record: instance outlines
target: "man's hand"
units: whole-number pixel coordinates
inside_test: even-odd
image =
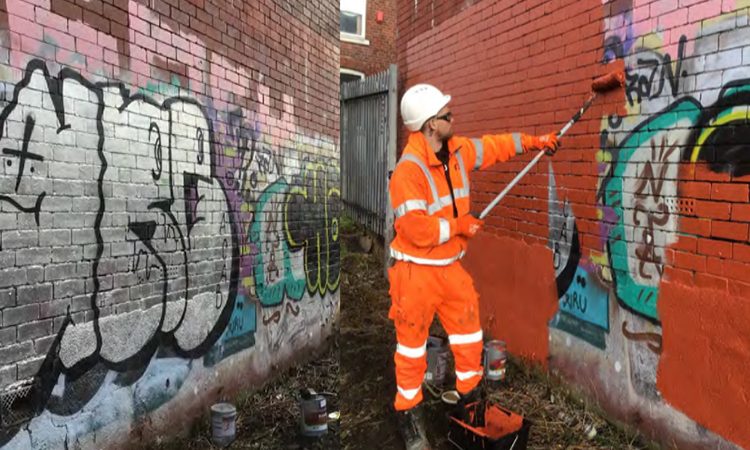
[[[560,144],[556,133],[549,133],[551,134],[544,135],[539,137],[540,143],[545,150],[545,153],[549,156],[553,156],[556,152]]]
[[[476,218],[470,214],[467,214],[457,219],[457,224],[458,234],[462,235],[469,238],[473,237],[484,225],[484,221]]]
[[[556,133],[545,134],[547,135],[535,136],[528,136],[528,147],[526,151],[540,150],[544,150],[547,155],[551,156],[555,154],[559,146],[559,141],[557,137]]]

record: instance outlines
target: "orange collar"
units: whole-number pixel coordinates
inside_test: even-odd
[[[405,151],[414,154],[424,161],[430,166],[440,166],[442,164],[429,144],[422,132],[411,132],[408,138],[407,146]],[[448,142],[449,153],[452,155],[459,149],[454,135]]]

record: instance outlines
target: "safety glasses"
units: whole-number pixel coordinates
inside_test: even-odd
[[[436,115],[435,119],[440,120],[444,120],[447,122],[451,122],[453,117],[452,112],[448,112],[443,115],[437,116]]]

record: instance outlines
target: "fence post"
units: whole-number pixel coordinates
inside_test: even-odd
[[[390,177],[396,165],[397,143],[397,107],[398,103],[397,68],[396,64],[391,64],[389,68],[388,97],[388,139],[386,147],[386,169],[385,174],[386,178],[385,183],[386,189],[388,189]],[[386,193],[385,217],[384,232],[384,271],[387,279],[390,254],[390,244],[394,236],[394,215],[390,203],[390,195]]]

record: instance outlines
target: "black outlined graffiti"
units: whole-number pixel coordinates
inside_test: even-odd
[[[286,201],[284,213],[284,222],[288,242],[291,248],[305,248],[305,269],[308,291],[312,295],[316,293],[322,296],[327,292],[334,292],[338,287],[340,279],[338,214],[339,213],[340,191],[332,178],[336,174],[321,164],[309,164],[305,169],[299,182],[291,189]]]
[[[750,80],[745,79],[727,83],[723,88],[716,103],[710,107],[705,109],[696,126],[692,131],[683,154],[683,159],[690,162],[703,161],[708,163],[711,170],[717,173],[728,173],[733,176],[738,177],[750,174],[750,143],[746,138],[750,132],[750,121],[747,110],[750,100]]]
[[[668,142],[666,136],[662,136],[658,145],[655,139],[651,139],[651,159],[645,162],[641,173],[639,173],[634,195],[635,201],[632,219],[635,226],[641,228],[641,239],[634,253],[639,258],[639,274],[644,279],[652,279],[651,275],[645,270],[647,265],[653,265],[658,275],[662,277],[664,261],[661,256],[656,253],[656,243],[654,234],[655,226],[664,226],[669,222],[670,212],[662,193],[666,175],[672,154],[677,150],[677,144]],[[641,215],[645,216],[646,224],[642,226]],[[654,164],[657,168],[657,172],[654,171]],[[648,193],[646,187],[650,188]]]
[[[304,275],[295,272],[292,262],[294,255],[289,247],[284,230],[284,219],[283,215],[284,201],[289,193],[289,187],[284,179],[280,178],[266,188],[255,203],[255,211],[254,220],[249,229],[248,235],[251,242],[256,245],[259,251],[255,256],[254,267],[254,273],[256,294],[262,306],[275,306],[280,304],[287,298],[294,300],[300,300],[304,295],[306,283]]]
[[[71,386],[96,367],[123,372],[138,370],[148,364],[159,347],[169,348],[180,358],[195,358],[209,351],[229,323],[237,293],[240,231],[221,181],[217,177],[212,124],[198,101],[187,97],[173,97],[160,102],[141,94],[132,95],[122,82],[94,83],[66,67],[53,77],[42,60],[33,60],[27,65],[23,79],[16,84],[11,100],[0,113],[0,144],[5,172],[0,175],[14,182],[3,184],[0,202],[11,213],[33,215],[38,229],[45,229],[53,215],[45,211],[55,205],[55,194],[47,193],[43,177],[57,177],[58,162],[48,157],[51,145],[39,145],[41,127],[55,126],[59,149],[92,153],[85,158],[93,165],[87,182],[97,202],[90,226],[84,227],[83,234],[94,246],[88,272],[78,275],[91,284],[89,299],[91,320],[70,310],[35,381],[35,411],[39,414],[52,397],[52,388],[62,372]],[[121,182],[115,175],[120,160],[126,161],[134,154],[147,156],[148,163],[128,167],[128,179]],[[90,137],[90,145],[72,146],[69,133]],[[115,268],[121,260],[135,277],[119,276]],[[121,228],[112,225],[124,211],[113,211],[117,204],[128,211]],[[125,300],[133,302],[123,313],[118,310]],[[103,281],[114,277],[117,281],[106,287]],[[53,109],[41,109],[41,99]],[[128,291],[137,298],[122,297]],[[128,188],[135,181],[139,188]]]
[[[645,99],[652,99],[660,96],[663,91],[664,87],[668,85],[671,95],[676,96],[679,90],[680,78],[687,77],[687,72],[682,69],[687,39],[683,34],[679,39],[677,59],[673,70],[671,57],[668,53],[663,55],[654,52],[652,57],[638,57],[637,62],[637,67],[626,69],[626,86],[625,90],[627,99],[631,106],[641,102]]]

